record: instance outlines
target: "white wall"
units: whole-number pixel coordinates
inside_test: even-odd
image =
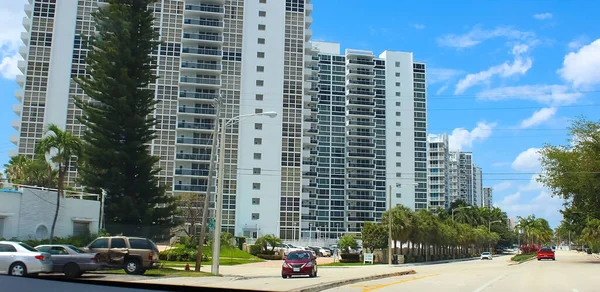
[[[49,66],[48,79],[48,84],[46,96],[46,109],[44,113],[44,121],[46,125],[52,123],[58,125],[63,131],[66,127],[66,122],[72,62],[77,13],[78,0],[62,0],[56,2],[56,7],[54,21],[53,37],[51,48],[51,61]]]
[[[392,185],[392,206],[401,204],[412,209],[415,207],[414,155],[414,125],[413,80],[413,54],[405,52],[384,51],[379,57],[386,60],[386,135],[388,138],[386,141],[386,185]],[[397,178],[395,173],[401,173],[402,177]],[[396,152],[401,152],[401,157],[396,157]],[[396,96],[396,92],[401,92],[401,97]],[[396,162],[401,162],[401,167],[396,166]],[[401,198],[397,198],[396,193],[401,193]],[[400,67],[395,66],[396,62],[400,62]],[[400,147],[396,146],[396,142],[401,142]],[[396,72],[400,72],[400,77],[396,77]],[[396,82],[400,82],[400,87],[396,87]],[[401,126],[396,126],[396,122],[401,122]],[[395,132],[400,132],[402,136],[397,136]],[[400,116],[396,116],[396,112],[400,112]],[[401,184],[400,188],[396,187],[397,184]],[[400,101],[400,106],[395,105]]]
[[[260,117],[249,117],[240,122],[239,133],[237,194],[236,201],[236,234],[243,234],[244,228],[258,228],[258,235],[271,234],[279,235],[279,217],[281,186],[280,172],[281,164],[282,134],[283,106],[284,45],[285,27],[285,1],[269,1],[265,4],[254,1],[244,1],[244,19],[240,114],[254,114],[256,108],[261,108],[264,112],[273,111],[278,114],[276,118]],[[260,205],[252,205],[252,197],[260,197]],[[261,175],[252,175],[252,168],[261,168]],[[260,59],[256,57],[258,51],[265,52],[265,59]],[[261,190],[252,189],[252,183],[261,183]],[[258,24],[266,24],[266,31],[258,31]],[[262,145],[254,145],[254,138],[262,138]],[[254,160],[254,153],[262,153],[262,160]],[[260,220],[252,220],[252,213],[260,213]],[[258,17],[258,10],[267,11],[266,17]],[[264,80],[264,86],[259,88],[256,84],[256,80]],[[258,102],[255,98],[255,94],[263,94],[263,100]],[[255,130],[255,123],[262,123],[263,130]],[[256,69],[257,65],[264,66],[264,72],[259,73]],[[265,38],[265,45],[258,44],[257,38]]]
[[[313,41],[309,42],[312,44],[313,48],[317,49],[321,54],[330,54],[337,55],[341,54],[341,47],[339,43],[329,42]]]
[[[5,216],[4,234],[5,238],[31,239],[29,238],[44,239],[35,232],[41,226],[45,226],[47,230],[46,238],[49,235],[56,207],[56,192],[36,189],[22,188],[20,192],[3,190],[0,191],[0,216]],[[73,222],[89,222],[90,229],[90,233],[97,233],[98,229],[100,205],[99,201],[86,200],[70,198],[61,198],[60,208],[55,231],[55,236],[60,237],[64,237],[71,236],[73,231]]]

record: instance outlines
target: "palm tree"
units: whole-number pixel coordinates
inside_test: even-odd
[[[48,154],[52,155],[50,159],[52,162],[58,165],[58,184],[56,209],[50,233],[50,244],[53,238],[60,205],[60,199],[63,194],[65,176],[72,157],[75,156],[79,157],[82,152],[82,144],[80,139],[69,132],[61,130],[56,124],[49,124],[48,129],[46,132],[48,135],[37,142],[36,151],[41,157],[44,157]]]
[[[388,218],[391,213],[392,234],[392,238],[394,241],[394,249],[396,249],[396,242],[400,242],[400,254],[403,254],[402,249],[403,243],[409,241],[411,235],[412,225],[412,221],[413,211],[407,207],[402,205],[398,205],[389,210],[384,213],[382,219],[383,224],[387,227],[388,222]]]
[[[52,169],[51,165],[44,158],[37,155],[35,159],[32,159],[25,155],[18,155],[10,159],[8,164],[4,164],[6,176],[9,182],[13,184],[20,185],[41,186],[39,187],[53,188],[57,187],[58,177],[58,172]]]
[[[24,155],[20,155],[11,157],[8,163],[4,165],[6,177],[10,183],[19,184],[23,184],[25,180],[26,173],[26,169],[31,160],[28,156]]]

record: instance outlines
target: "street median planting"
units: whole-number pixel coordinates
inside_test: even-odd
[[[519,254],[512,257],[511,260],[512,261],[520,263],[534,258],[538,255],[535,253],[528,253],[526,254]]]

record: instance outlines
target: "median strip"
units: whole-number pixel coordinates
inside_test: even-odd
[[[326,290],[333,288],[347,285],[362,282],[376,280],[386,278],[408,275],[417,273],[413,270],[408,270],[406,271],[397,272],[391,273],[381,274],[357,278],[347,279],[319,284],[298,289],[290,290],[290,292],[318,292]]]

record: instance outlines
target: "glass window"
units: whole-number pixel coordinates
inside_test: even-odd
[[[73,236],[83,236],[89,234],[89,223],[87,222],[73,222]]]
[[[121,238],[112,238],[111,241],[111,248],[127,248],[125,241],[125,239]]]
[[[19,245],[29,251],[36,252],[37,252],[37,250],[29,245],[25,243],[19,243]]]
[[[72,245],[67,246],[72,250],[76,252],[76,253],[80,253],[81,254],[86,253],[86,252]]]
[[[14,246],[7,244],[0,244],[0,253],[3,252],[16,252],[16,248]]]
[[[108,239],[106,238],[100,238],[91,243],[89,247],[92,248],[108,248]]]
[[[266,11],[259,11],[258,15],[260,16],[258,17],[266,17]]]
[[[37,250],[41,252],[50,252],[51,247],[49,246],[38,246],[40,247],[36,247],[36,251]]]
[[[150,244],[147,240],[143,239],[129,239],[130,247],[133,249],[152,249]]]

